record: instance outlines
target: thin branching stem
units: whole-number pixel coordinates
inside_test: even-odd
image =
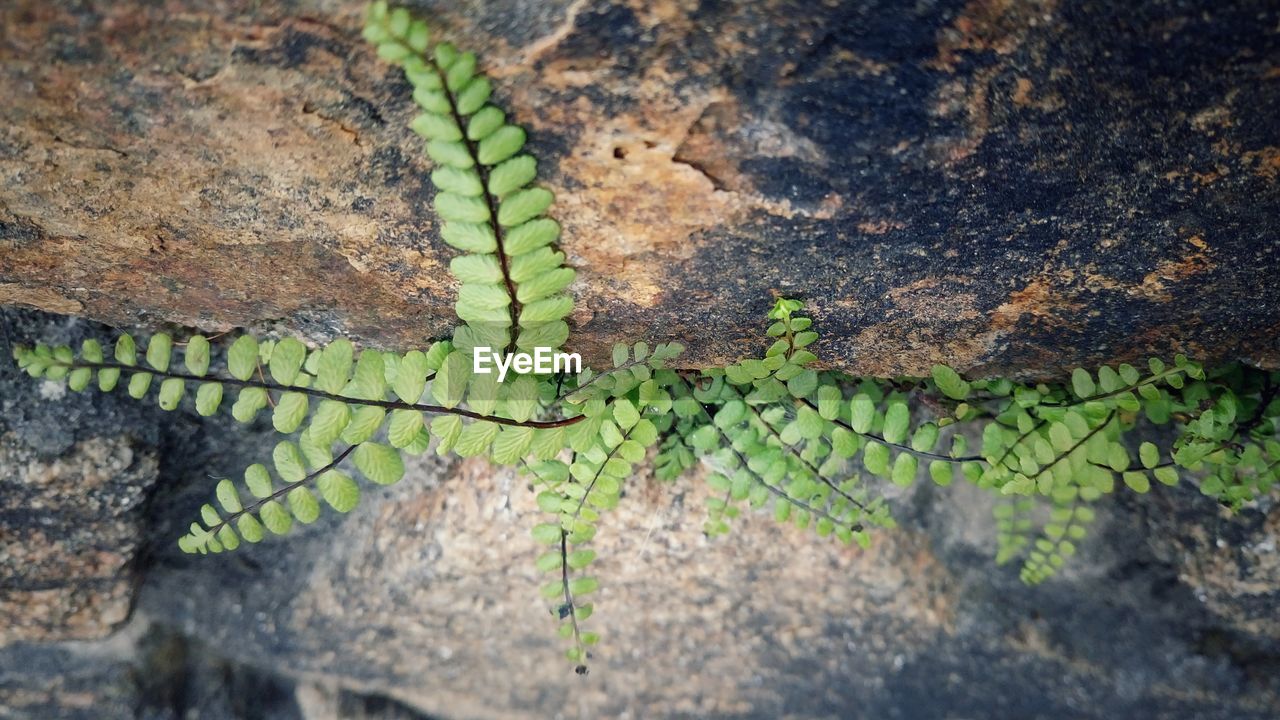
[[[164,378],[171,378],[196,382],[214,382],[239,387],[251,387],[284,392],[294,392],[353,405],[372,406],[388,409],[414,410],[432,414],[450,414],[510,426],[543,429],[570,426],[586,419],[584,415],[543,421],[530,420],[520,421],[493,415],[488,415],[461,408],[419,403],[411,403],[395,400],[377,400],[348,397],[308,387],[294,387],[266,381],[244,380],[214,375],[200,376],[170,371],[161,371],[141,366],[133,366],[115,363],[95,363],[81,362],[63,363],[54,361],[53,365],[58,365],[69,369],[86,368],[97,370],[114,369],[136,373],[145,372]]]
[[[287,496],[291,491],[308,483],[334,468],[346,459],[360,444],[358,443],[348,447],[327,464],[295,482],[287,484],[266,497],[260,499],[223,519],[219,523],[208,530],[209,534],[214,537],[222,528],[230,525],[244,515],[258,512],[263,506],[272,501],[277,501]]]

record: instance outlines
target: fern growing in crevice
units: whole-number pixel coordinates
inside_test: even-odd
[[[186,398],[205,417],[229,404],[233,418],[247,424],[266,411],[282,439],[267,462],[248,467],[239,482],[223,478],[179,545],[187,553],[223,552],[317,520],[322,502],[342,514],[356,508],[362,492],[350,469],[377,486],[395,483],[404,475],[403,453],[479,456],[529,475],[544,517],[530,532],[545,549],[535,563],[547,579],[542,589],[576,671],[583,673],[599,635],[587,627],[599,581],[590,571],[600,524],[649,456],[657,480],[673,482],[701,464],[711,492],[704,529],[709,536],[725,535],[748,509],[847,543],[870,544],[874,528],[894,528],[887,488],[911,486],[922,473],[938,486],[967,481],[996,495],[996,561],[1021,563],[1021,578],[1030,584],[1047,579],[1073,555],[1095,517],[1093,504],[1124,486],[1138,493],[1179,482],[1180,468],[1200,474],[1199,490],[1234,508],[1270,492],[1280,476],[1280,375],[1237,365],[1208,372],[1188,359],[1074,371],[1067,384],[1025,384],[1003,379],[967,379],[941,365],[927,378],[877,379],[824,370],[812,349],[819,336],[799,300],[781,298],[770,309],[763,354],[722,368],[691,370],[671,367],[681,345],[618,345],[608,370],[550,374],[516,370],[505,379],[475,371],[476,355],[488,347],[504,358],[540,349],[554,354],[568,341],[574,272],[555,245],[561,227],[547,215],[553,195],[535,184],[537,162],[523,150],[526,134],[491,103],[492,85],[478,70],[475,55],[433,41],[426,23],[376,2],[368,13],[365,35],[383,59],[401,68],[422,111],[411,127],[425,139],[443,241],[460,252],[449,266],[460,287],[455,308],[462,323],[449,338],[403,353],[356,348],[344,338],[314,349],[291,337],[276,342],[238,336],[219,359],[210,340],[196,334],[181,343],[156,333],[141,351],[130,335],[120,336],[110,354],[95,340],[86,340],[77,354],[70,347],[18,347],[15,359],[30,375],[111,392],[121,385],[138,400],[152,393],[164,410],[176,410]],[[1137,425],[1177,425],[1181,431],[1167,448],[1127,439]]]

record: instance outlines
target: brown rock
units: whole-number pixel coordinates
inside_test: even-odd
[[[18,641],[86,640],[105,637],[129,615],[137,576],[133,563],[145,539],[143,504],[156,477],[157,464],[153,453],[137,454],[128,437],[96,438],[79,443],[62,457],[46,461],[10,433],[0,436],[0,494],[8,511],[0,515],[0,616],[6,619],[0,630],[0,645]]]
[[[825,336],[818,350],[835,365],[869,375],[921,374],[938,360],[978,372],[1054,374],[1074,365],[1182,350],[1206,360],[1279,361],[1280,291],[1270,279],[1280,264],[1273,224],[1280,210],[1272,107],[1280,96],[1266,4],[1061,2],[753,3],[504,1],[477,5],[430,3],[424,8],[444,36],[480,51],[505,106],[528,128],[566,233],[563,246],[580,273],[573,345],[597,361],[618,340],[679,339],[690,345],[689,364],[725,363],[759,347],[761,316],[775,293],[807,299]],[[406,85],[359,41],[359,3],[114,3],[99,7],[22,1],[5,5],[0,69],[0,299],[122,324],[176,322],[214,330],[282,321],[295,331],[406,347],[449,332],[453,289],[429,204],[428,163],[406,123],[413,113]]]

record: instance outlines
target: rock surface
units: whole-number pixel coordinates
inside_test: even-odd
[[[730,537],[710,542],[699,532],[706,492],[695,476],[670,485],[639,475],[599,535],[601,591],[592,625],[605,635],[588,678],[576,677],[565,662],[532,565],[537,549],[527,533],[537,507],[522,479],[477,461],[417,460],[397,486],[366,490],[360,507],[264,545],[213,558],[183,556],[174,545],[219,477],[266,457],[277,438],[269,428],[158,410],[114,393],[49,397],[49,389],[0,362],[0,437],[5,438],[0,487],[5,506],[0,588],[7,628],[0,640],[0,718],[247,720],[594,718],[1115,718],[1271,719],[1280,700],[1280,629],[1275,625],[1277,504],[1226,517],[1190,488],[1168,488],[1099,505],[1099,521],[1064,574],[1039,588],[1022,587],[1012,569],[994,566],[990,497],[965,485],[942,490],[926,484],[894,501],[901,528],[878,533],[870,551],[848,549],[756,516],[738,520]],[[12,310],[0,313],[5,337],[63,341],[105,331],[80,322]],[[29,621],[32,576],[96,612],[56,612]],[[67,479],[71,467],[94,479],[91,492],[60,492],[57,481],[31,496],[32,479]],[[86,547],[128,561],[90,564]],[[14,540],[10,528],[39,528]],[[14,560],[36,556],[34,568]]]
[[[1265,0],[1114,3],[1105,0],[697,3],[632,0],[413,2],[449,38],[481,52],[505,106],[527,127],[565,230],[564,248],[580,271],[572,345],[598,361],[614,341],[677,338],[690,345],[689,364],[726,363],[759,346],[760,317],[776,292],[808,299],[825,336],[819,349],[830,362],[856,372],[886,376],[924,372],[937,360],[978,372],[1055,374],[1068,367],[1179,349],[1206,360],[1242,358],[1274,366],[1280,361],[1280,289],[1271,281],[1280,264],[1275,218],[1279,217],[1280,9]],[[443,335],[451,325],[452,287],[431,209],[426,159],[406,123],[413,114],[407,86],[358,40],[360,2],[47,3],[19,0],[0,8],[0,179],[0,300],[122,324],[175,322],[214,330],[276,322],[319,337],[339,333],[400,348]]]

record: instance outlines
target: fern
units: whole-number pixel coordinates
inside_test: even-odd
[[[460,252],[449,267],[460,285],[455,308],[461,323],[449,338],[403,353],[356,348],[344,338],[314,349],[293,338],[260,341],[246,335],[215,344],[197,334],[177,344],[165,333],[153,335],[142,350],[130,334],[119,337],[109,358],[101,344],[14,349],[18,364],[32,376],[66,382],[72,390],[124,391],[171,411],[188,402],[206,417],[229,405],[233,418],[249,424],[266,411],[281,439],[268,462],[249,466],[239,482],[223,478],[178,546],[189,554],[229,551],[317,520],[323,503],[341,514],[355,509],[362,494],[355,473],[377,486],[396,483],[405,475],[403,453],[480,456],[530,475],[544,519],[530,533],[545,548],[536,565],[549,578],[542,588],[576,671],[583,674],[599,636],[587,627],[599,581],[590,571],[596,555],[590,544],[640,466],[651,456],[654,476],[670,483],[700,465],[711,491],[704,531],[720,537],[748,510],[769,513],[775,520],[866,547],[874,529],[895,527],[885,488],[910,486],[924,473],[939,487],[963,479],[995,495],[996,562],[1020,561],[1025,583],[1044,581],[1076,553],[1103,495],[1178,483],[1181,469],[1195,472],[1202,492],[1235,509],[1271,491],[1280,477],[1280,374],[1234,365],[1208,373],[1187,358],[1074,371],[1067,383],[1022,384],[1003,379],[966,379],[950,367],[936,366],[928,378],[877,379],[824,370],[812,349],[819,337],[799,300],[779,298],[769,312],[764,353],[719,369],[689,370],[670,366],[683,349],[678,343],[617,345],[609,369],[564,375],[516,371],[500,383],[494,374],[475,373],[475,356],[486,347],[505,355],[561,348],[568,340],[574,273],[555,246],[561,228],[546,214],[554,198],[534,183],[537,163],[523,148],[527,135],[491,102],[492,84],[478,70],[476,56],[433,41],[427,24],[377,2],[368,11],[365,35],[383,59],[401,68],[421,109],[411,128],[425,139],[443,241]],[[1137,425],[1176,425],[1180,432],[1167,448],[1128,439]]]

